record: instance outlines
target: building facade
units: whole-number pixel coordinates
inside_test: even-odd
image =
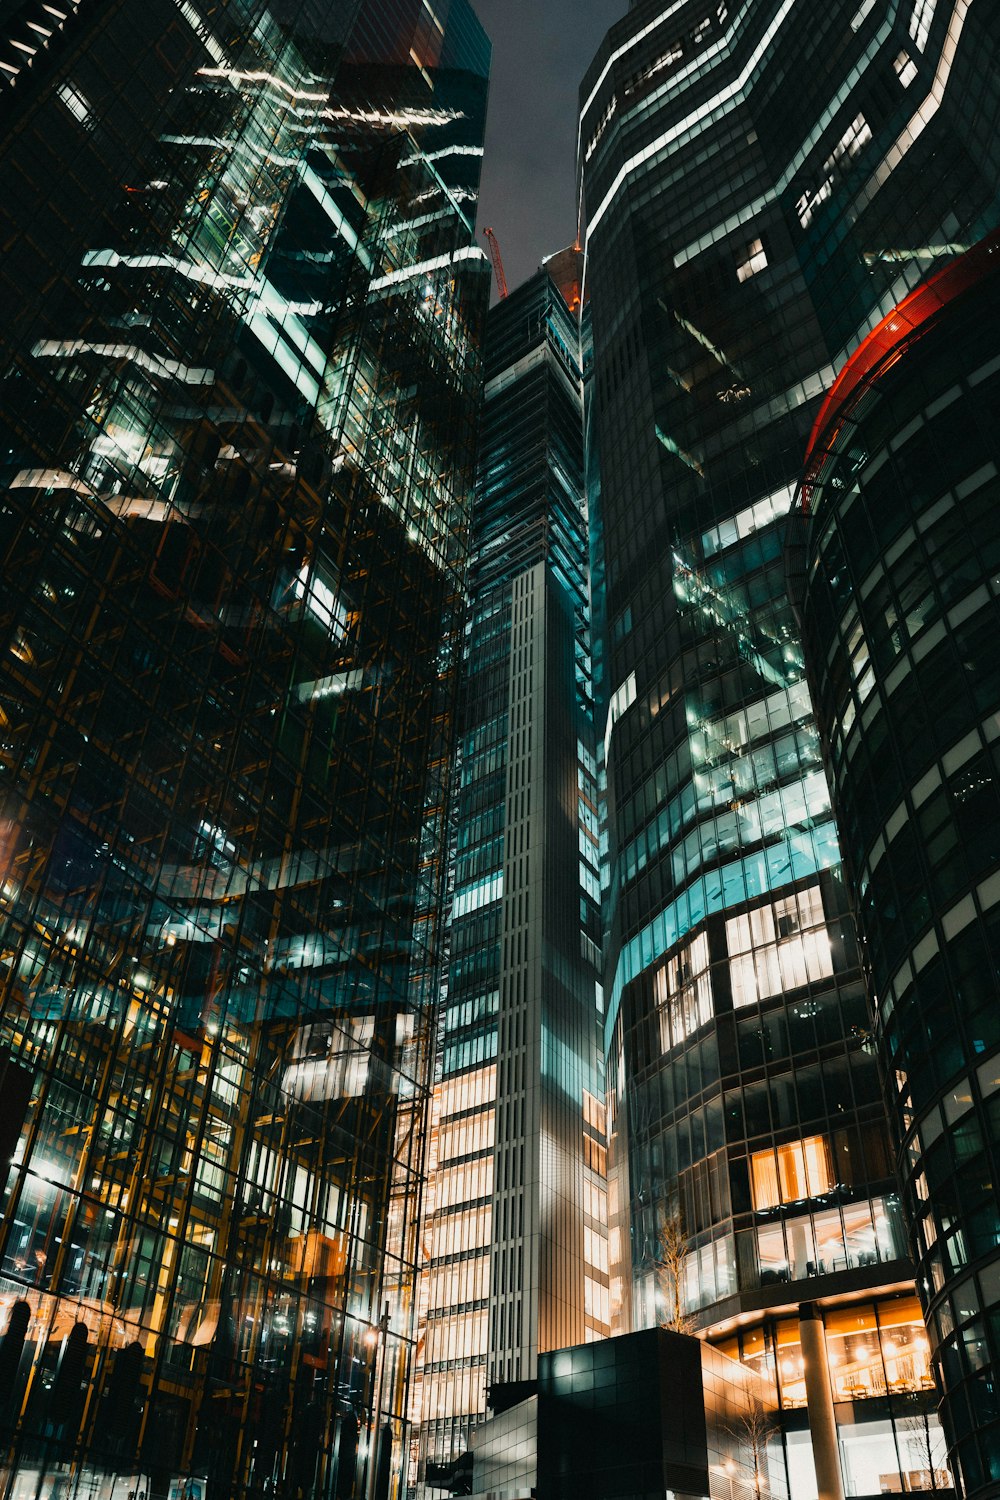
[[[474,1492],[527,1500],[535,1494],[558,1500],[614,1500],[625,1495],[674,1495],[677,1500],[755,1500],[784,1493],[773,1451],[779,1446],[764,1383],[744,1365],[724,1355],[707,1342],[659,1327],[541,1355],[537,1392],[482,1426],[474,1436]]]
[[[445,800],[461,634],[487,263],[472,239],[490,48],[465,0],[430,7],[382,0],[334,4],[82,3],[5,9],[0,85],[2,469],[0,651],[0,1088],[4,1102],[0,1284],[0,1457],[5,1495],[392,1496],[404,1485],[405,1424],[446,858]]]
[[[580,255],[571,250],[550,258],[534,277],[492,308],[488,321],[456,809],[456,843],[447,1000],[443,1021],[436,1146],[426,1237],[427,1303],[421,1379],[421,1449],[427,1480],[448,1484],[495,1389],[536,1380],[538,1354],[608,1332],[604,1170],[605,1140],[596,988],[600,956],[599,800],[590,693],[587,538],[583,467],[583,395],[587,354],[580,324]]]
[[[945,1469],[924,1323],[914,1292],[857,944],[798,636],[782,575],[784,529],[816,407],[848,354],[909,290],[997,221],[1000,174],[995,26],[981,0],[842,0],[836,3],[641,0],[607,36],[582,87],[579,153],[585,204],[606,573],[610,882],[606,1044],[614,1119],[610,1162],[613,1312],[637,1329],[663,1319],[672,1300],[670,1243],[680,1229],[687,1250],[679,1272],[685,1316],[776,1384],[793,1494],[872,1494]],[[819,1425],[811,1410],[824,1388],[830,1367],[835,1413]],[[920,1464],[917,1449],[943,1457]]]
[[[1000,919],[998,764],[997,531],[998,466],[1000,242],[995,234],[910,296],[871,334],[844,369],[817,420],[807,463],[804,509],[794,517],[794,579],[802,613],[803,644],[876,1006],[876,1030],[888,1082],[903,1192],[933,1355],[940,1372],[952,1462],[970,1495],[1000,1493],[1000,1347],[1000,1216],[996,1196],[1000,1071],[996,952]]]

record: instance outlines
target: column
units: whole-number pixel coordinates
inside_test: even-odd
[[[818,1491],[818,1500],[845,1500],[824,1326],[820,1311],[815,1303],[803,1303],[799,1310],[799,1328],[806,1389],[807,1405]]]

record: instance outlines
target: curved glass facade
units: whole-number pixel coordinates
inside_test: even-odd
[[[390,1496],[404,1484],[403,1454],[445,855],[444,816],[465,569],[487,263],[472,239],[490,47],[466,4],[258,5],[126,0],[53,20],[1,100],[17,125],[0,142],[6,254],[0,272],[3,432],[0,520],[0,1156],[0,1428],[7,1495]]]
[[[738,1319],[762,1330],[813,1298],[823,1306],[829,1344],[840,1300],[908,1287],[910,1273],[878,1066],[864,1042],[870,1025],[857,944],[796,621],[784,586],[784,532],[814,416],[843,361],[905,293],[997,222],[1000,173],[995,43],[987,6],[902,0],[687,0],[679,5],[640,0],[608,34],[581,88],[580,160],[585,197],[606,578],[610,869],[606,1044],[614,1115],[611,1145],[612,1298],[626,1326],[645,1327],[670,1315],[666,1244],[679,1207],[684,1234],[683,1309],[711,1338],[729,1338]],[[851,1430],[884,1419],[873,1390],[862,1382],[836,1406],[842,1471]],[[901,1485],[902,1450],[889,1441],[879,1473]],[[782,1418],[791,1446],[792,1408]]]
[[[815,437],[810,461],[809,512],[795,527],[804,643],[877,1013],[877,1034],[889,1086],[905,1205],[934,1357],[945,1393],[943,1412],[952,1450],[969,1494],[993,1494],[1000,1479],[1000,1216],[996,1192],[1000,1130],[1000,1014],[996,979],[1000,937],[1000,685],[997,503],[1000,498],[1000,366],[996,336],[1000,299],[996,238],[888,317],[844,374]],[[922,307],[930,314],[911,331]]]

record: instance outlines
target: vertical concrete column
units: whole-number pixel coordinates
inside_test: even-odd
[[[808,1242],[805,1227],[801,1224],[792,1224],[790,1228],[789,1238],[791,1257],[791,1280],[796,1281],[803,1279],[809,1274],[807,1270],[808,1252],[812,1244],[811,1230]]]
[[[845,1500],[824,1326],[819,1308],[813,1303],[803,1303],[799,1310],[799,1328],[806,1389],[808,1417],[811,1434],[819,1500]]]

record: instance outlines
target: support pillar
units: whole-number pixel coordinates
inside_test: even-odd
[[[818,1500],[845,1500],[824,1325],[819,1308],[813,1303],[802,1303],[799,1310],[799,1328],[806,1389],[807,1405],[818,1491]]]

